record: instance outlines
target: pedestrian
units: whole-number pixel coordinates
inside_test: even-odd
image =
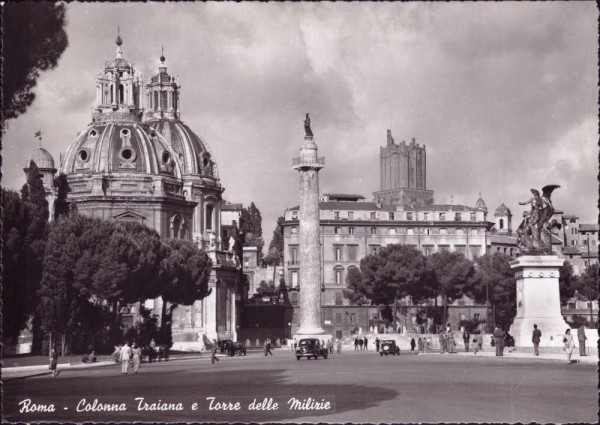
[[[137,374],[138,371],[140,366],[141,354],[141,348],[134,343],[131,351],[132,355],[132,363],[134,374]]]
[[[579,345],[579,355],[582,356],[586,356],[586,342],[587,338],[585,332],[585,327],[583,324],[578,328],[577,333]]]
[[[342,348],[342,342],[341,338],[338,338],[337,341],[337,354],[341,354]]]
[[[362,338],[359,338],[358,341],[359,348],[362,352],[363,349],[363,346],[364,342]]]
[[[297,347],[297,340],[295,337],[293,340],[293,344],[294,352],[296,351]]]
[[[452,354],[455,354],[456,352],[455,350],[456,342],[454,338],[454,336],[452,332],[449,332],[447,338],[448,352]]]
[[[426,352],[429,352],[431,349],[431,343],[432,345],[431,337],[427,337],[426,342],[426,344],[425,348]]]
[[[424,351],[424,347],[423,340],[420,336],[417,341],[417,346],[419,353],[422,353]]]
[[[465,329],[463,333],[463,339],[465,348],[465,352],[469,352],[470,335],[468,331]]]
[[[481,333],[481,331],[478,331],[477,336],[477,343],[479,351],[483,351],[483,336]]]
[[[354,348],[356,352],[358,349],[359,342],[358,341],[358,337],[355,337],[354,342]]]
[[[539,346],[542,334],[540,330],[538,329],[537,324],[532,325],[534,328],[532,334],[532,339],[534,350],[534,355],[538,356],[539,354]]]
[[[55,348],[52,348],[49,359],[50,360],[49,369],[52,370],[52,376],[54,377],[58,375],[58,366],[57,368],[58,362],[58,354]]]
[[[270,339],[266,339],[265,341],[264,348],[264,353],[266,358],[269,354],[273,357],[273,353],[271,351],[271,343]]]
[[[444,352],[444,336],[443,332],[440,332],[438,335],[439,340],[440,352],[441,353],[443,354]]]
[[[219,362],[219,358],[216,355],[218,348],[217,340],[215,339],[213,339],[213,343],[211,351],[211,362],[213,365],[215,361]]]
[[[567,359],[569,365],[571,362],[571,357],[574,350],[574,342],[573,337],[571,334],[571,330],[567,329],[563,337],[564,349],[564,350],[567,355]]]
[[[474,354],[477,354],[478,350],[478,347],[477,338],[478,337],[474,336],[472,341],[473,345],[473,348]]]
[[[120,362],[120,349],[119,345],[115,345],[115,349],[111,356],[117,364]]]
[[[500,327],[496,326],[494,333],[493,332],[495,342],[496,352],[496,356],[503,356],[504,342],[504,337],[505,333],[504,332]]]
[[[124,343],[120,350],[120,355],[122,370],[122,374],[128,374],[128,370],[131,353],[131,349],[128,343]]]
[[[327,352],[330,354],[333,354],[333,345],[331,339],[328,339],[326,345]]]
[[[414,339],[415,338],[411,338],[410,344],[411,348],[411,350],[413,353],[416,345],[416,343]]]
[[[149,358],[149,362],[153,362],[154,360],[157,356],[157,352],[155,340],[152,338],[149,344],[150,351]]]
[[[365,351],[368,351],[368,340],[366,336],[364,336],[364,347]]]

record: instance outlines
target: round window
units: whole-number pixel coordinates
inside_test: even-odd
[[[203,160],[203,166],[206,167],[208,166],[209,162],[208,158],[205,157]]]
[[[121,132],[122,135],[125,136],[129,135],[129,130],[127,129],[123,129]]]
[[[89,160],[90,156],[90,154],[88,150],[86,149],[81,149],[78,153],[77,157],[80,162],[86,162]]]
[[[91,138],[92,137],[96,137],[97,135],[97,134],[96,130],[92,130],[90,133]]]
[[[171,157],[169,153],[170,152],[164,151],[162,155],[162,160],[163,164],[168,165],[170,163]]]
[[[121,152],[121,156],[126,160],[130,160],[132,158],[133,154],[132,150],[130,149],[125,149]]]

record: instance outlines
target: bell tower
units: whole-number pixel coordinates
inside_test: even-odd
[[[160,64],[158,68],[158,73],[149,78],[145,86],[148,109],[145,114],[145,120],[159,119],[163,118],[175,120],[180,120],[179,103],[180,86],[177,78],[168,74],[165,62],[164,49],[161,50]]]

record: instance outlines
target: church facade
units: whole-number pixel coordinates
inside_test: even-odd
[[[227,248],[236,242],[221,239],[221,227],[233,235],[239,223],[230,212],[222,215],[223,193],[216,162],[208,144],[180,119],[179,98],[181,87],[177,78],[168,74],[164,54],[160,59],[161,63],[156,73],[144,81],[139,71],[123,58],[122,41],[118,36],[115,60],[107,61],[97,73],[95,84],[96,96],[91,122],[68,147],[61,161],[59,172],[66,176],[68,187],[67,201],[76,206],[79,213],[106,220],[138,222],[156,230],[162,238],[175,238],[194,241],[208,253],[213,263],[209,284],[211,292],[208,297],[189,306],[174,306],[172,322],[174,349],[185,350],[199,349],[214,339],[236,339],[237,322],[236,305],[242,282],[241,264]],[[56,190],[52,185],[56,171],[51,155],[40,147],[31,155],[43,176],[52,215]],[[147,300],[146,305],[160,316],[162,309],[162,299]],[[130,305],[129,318],[136,317],[136,307]]]

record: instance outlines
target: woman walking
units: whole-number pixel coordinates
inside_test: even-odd
[[[52,370],[52,376],[54,377],[58,375],[57,362],[58,364],[58,354],[55,348],[54,347],[51,351],[50,356],[50,362],[49,369]]]
[[[564,336],[563,337],[564,349],[565,353],[566,351],[568,364],[572,363],[571,362],[571,357],[574,350],[574,342],[573,337],[571,334],[570,329],[567,329]]]
[[[132,364],[134,373],[137,374],[138,370],[140,366],[141,354],[141,349],[135,342],[131,351],[132,355]]]

